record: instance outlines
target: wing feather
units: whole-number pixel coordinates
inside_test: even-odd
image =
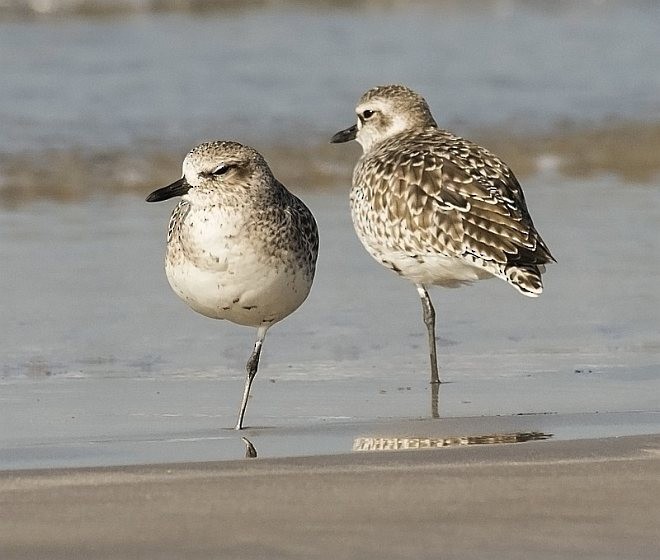
[[[364,163],[355,179],[370,193],[375,213],[385,216],[390,225],[399,231],[390,233],[396,243],[406,243],[404,249],[427,254],[435,252],[458,257],[475,256],[484,261],[499,265],[538,265],[554,260],[533,225],[519,183],[508,167],[498,158],[483,148],[445,132],[436,130],[429,138],[418,136],[412,144],[408,139],[406,150],[392,149]]]

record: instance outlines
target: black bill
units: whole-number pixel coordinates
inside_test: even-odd
[[[181,196],[187,193],[191,187],[183,177],[170,185],[160,188],[152,192],[146,199],[147,202],[156,202],[166,200],[177,196]]]
[[[342,143],[350,141],[355,139],[357,134],[357,124],[338,132],[331,138],[330,143]]]

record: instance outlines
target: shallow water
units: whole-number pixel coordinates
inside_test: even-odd
[[[243,452],[239,438],[223,429],[233,426],[243,384],[243,368],[253,342],[253,330],[198,316],[177,299],[167,284],[162,266],[164,235],[171,204],[149,205],[132,196],[81,205],[35,204],[21,210],[0,212],[0,227],[10,235],[1,247],[5,273],[0,277],[1,323],[0,467],[116,463],[154,459],[221,458]],[[627,185],[606,178],[578,183],[541,175],[525,185],[530,211],[559,263],[548,268],[545,293],[535,301],[523,297],[497,279],[459,290],[434,290],[443,378],[436,431],[445,437],[466,435],[443,430],[447,418],[549,413],[660,412],[660,341],[658,326],[660,262],[648,256],[658,254],[660,208],[657,189]],[[347,208],[347,193],[304,196],[317,217],[323,238],[318,273],[312,294],[300,310],[270,331],[245,422],[262,447],[260,456],[348,451],[346,441],[363,434],[361,426],[429,418],[432,412],[425,338],[419,302],[412,286],[370,260],[354,236]],[[578,421],[566,432],[572,436],[612,435],[659,428],[656,414],[649,423],[633,419],[595,432]],[[209,438],[223,440],[231,447],[203,447]],[[487,421],[479,435],[492,434]]]
[[[660,120],[660,75],[657,62],[660,51],[660,5],[650,2],[526,2],[506,1],[415,3],[368,3],[359,9],[286,3],[265,8],[99,18],[71,17],[0,21],[0,119],[3,124],[0,154],[46,151],[152,150],[162,145],[175,146],[183,152],[205,137],[235,137],[252,142],[323,139],[353,121],[353,106],[362,91],[379,83],[402,82],[424,92],[441,124],[471,128],[502,124],[534,131],[568,121],[591,122],[613,119]]]

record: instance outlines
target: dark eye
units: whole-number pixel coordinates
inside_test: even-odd
[[[229,170],[231,166],[225,164],[221,164],[216,167],[210,171],[210,175],[217,176],[223,175],[224,174]]]
[[[363,111],[362,116],[364,120],[366,120],[372,117],[375,113],[375,111],[366,109],[368,110]]]

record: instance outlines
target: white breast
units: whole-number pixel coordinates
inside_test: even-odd
[[[298,308],[308,295],[312,281],[294,265],[293,259],[288,263],[288,254],[280,251],[277,257],[269,249],[270,243],[265,243],[256,235],[255,230],[242,220],[242,213],[215,207],[192,208],[183,219],[178,236],[173,238],[168,246],[166,265],[167,278],[174,291],[194,310],[208,317],[229,320],[235,323],[254,327],[267,323],[272,324],[284,318]]]

